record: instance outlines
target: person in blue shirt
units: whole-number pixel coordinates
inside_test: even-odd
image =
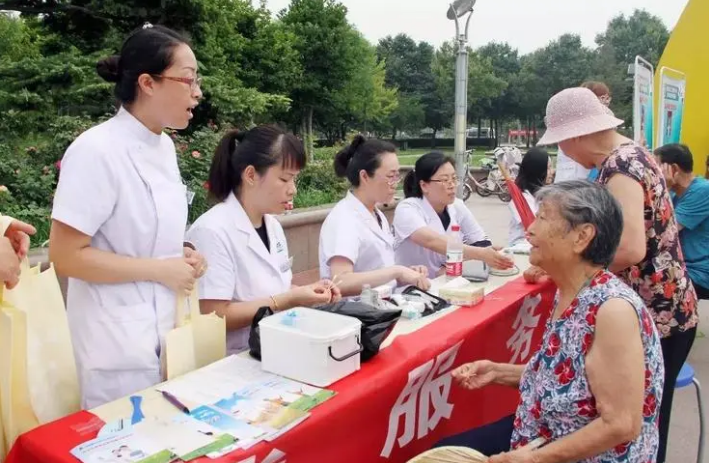
[[[662,169],[667,184],[673,193],[673,203],[680,232],[679,236],[682,249],[690,277],[695,287],[699,299],[709,299],[709,239],[709,181],[693,174],[693,155],[687,146],[680,144],[669,144],[656,149],[654,153],[656,158]]]

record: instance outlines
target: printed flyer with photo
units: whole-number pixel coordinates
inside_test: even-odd
[[[78,446],[71,450],[71,454],[84,463],[168,463],[174,460],[174,455],[168,450],[156,443],[136,433],[133,429],[97,438]]]

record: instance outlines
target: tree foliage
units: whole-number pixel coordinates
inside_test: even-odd
[[[10,211],[36,223],[41,215],[48,222],[48,210],[56,178],[55,165],[70,142],[83,130],[115,113],[111,85],[101,80],[94,70],[98,59],[118,52],[126,35],[147,22],[166,25],[182,33],[191,42],[204,77],[203,99],[188,130],[175,136],[180,145],[181,165],[192,187],[201,186],[209,151],[224,130],[264,122],[283,123],[311,144],[316,137],[338,144],[357,131],[390,138],[415,137],[426,128],[436,134],[453,127],[457,46],[452,40],[436,47],[403,34],[389,36],[372,45],[350,23],[342,0],[294,0],[276,16],[270,13],[263,1],[235,0],[0,0],[0,157],[0,211]],[[489,122],[499,129],[505,124],[541,127],[548,97],[562,89],[590,79],[607,82],[613,92],[612,110],[631,124],[632,85],[626,70],[637,54],[657,64],[670,34],[659,18],[637,10],[631,16],[617,15],[596,38],[595,47],[585,47],[578,35],[566,34],[525,56],[506,43],[492,43],[468,52],[468,123]],[[332,196],[331,192],[304,193],[297,203],[301,205]],[[322,165],[309,173],[307,178],[322,178]],[[188,156],[192,147],[204,155],[196,159]],[[332,157],[332,150],[319,154]]]

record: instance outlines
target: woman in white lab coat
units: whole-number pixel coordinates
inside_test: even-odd
[[[366,140],[362,135],[358,135],[351,144],[336,155],[334,165],[336,174],[341,177],[347,177],[352,187],[345,198],[339,202],[328,215],[321,228],[319,246],[320,273],[322,277],[336,280],[343,295],[352,296],[360,294],[364,285],[375,287],[382,285],[415,285],[424,290],[430,287],[425,267],[418,265],[404,266],[396,265],[394,257],[394,239],[387,217],[375,206],[392,202],[400,179],[398,158],[395,147],[390,143],[375,139]]]
[[[520,165],[520,169],[515,181],[531,211],[536,215],[538,207],[534,196],[539,189],[547,184],[549,180],[550,162],[550,158],[546,150],[539,148],[531,148],[524,156]],[[508,242],[510,246],[527,243],[525,230],[520,216],[513,202],[507,203],[510,211],[510,216]]]
[[[276,312],[298,306],[312,306],[339,300],[339,290],[327,280],[301,287],[292,287],[291,261],[283,228],[273,214],[282,213],[296,193],[296,176],[306,163],[306,156],[303,144],[294,136],[275,126],[258,126],[246,132],[233,131],[225,135],[215,153],[209,176],[209,189],[211,196],[220,202],[196,220],[188,232],[188,238],[202,252],[209,263],[209,268],[199,283],[200,305],[203,313],[215,312],[226,319],[228,335],[227,348],[229,353],[237,353],[248,348],[249,328],[258,309],[267,306]]]
[[[456,190],[458,183],[453,159],[439,152],[433,152],[424,155],[416,161],[414,169],[406,175],[404,186],[404,193],[406,197],[396,208],[393,224],[395,236],[396,262],[401,265],[424,264],[429,277],[433,278],[443,273],[445,269],[447,242],[446,234],[452,225],[459,224],[464,244],[464,260],[482,260],[492,267],[506,269],[514,265],[511,260],[491,247],[491,242],[471,212],[462,200],[456,198]]]
[[[195,55],[182,37],[166,28],[147,24],[126,39],[120,55],[101,60],[96,69],[104,79],[115,83],[115,95],[120,105],[118,113],[111,119],[86,131],[75,140],[65,153],[53,206],[49,253],[58,274],[68,277],[67,313],[78,370],[83,408],[92,408],[161,382],[160,360],[161,342],[175,323],[176,292],[184,293],[191,290],[197,277],[204,271],[204,260],[193,250],[185,247],[184,239],[187,217],[187,192],[179,173],[174,145],[164,128],[186,129],[201,95]]]

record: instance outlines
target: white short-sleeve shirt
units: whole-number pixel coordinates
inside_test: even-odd
[[[508,205],[511,217],[510,219],[509,226],[508,242],[509,246],[513,246],[517,244],[526,242],[526,234],[519,214],[512,200]],[[533,195],[528,191],[524,191],[523,196],[535,216],[538,211],[538,205]]]
[[[442,235],[449,231],[452,225],[457,224],[461,226],[461,232],[464,243],[470,244],[489,239],[473,215],[462,200],[456,199],[453,204],[446,207],[450,218],[449,228],[444,229],[440,218],[427,199],[414,197],[403,200],[396,208],[393,224],[395,239],[395,249],[396,263],[403,266],[424,265],[429,269],[429,277],[434,278],[440,269],[445,264],[446,256],[425,248],[413,242],[411,235],[421,228],[427,227]]]
[[[322,278],[332,278],[329,265],[330,260],[334,257],[343,257],[352,262],[354,273],[371,271],[393,266],[395,262],[394,257],[394,240],[390,225],[385,215],[377,209],[374,209],[382,225],[358,198],[348,191],[347,196],[336,205],[328,215],[321,228],[319,242],[319,252],[320,274]]]
[[[247,302],[280,294],[289,290],[292,282],[291,264],[284,230],[276,218],[270,215],[264,215],[270,250],[267,249],[237,198],[231,193],[226,200],[216,205],[197,219],[187,232],[187,237],[208,262],[207,272],[199,281],[199,294],[201,299]],[[248,348],[250,327],[245,327],[227,334],[227,349],[230,354],[238,353]]]
[[[554,183],[558,183],[563,181],[576,180],[584,180],[588,178],[590,171],[569,157],[559,148],[557,153],[556,170]]]

